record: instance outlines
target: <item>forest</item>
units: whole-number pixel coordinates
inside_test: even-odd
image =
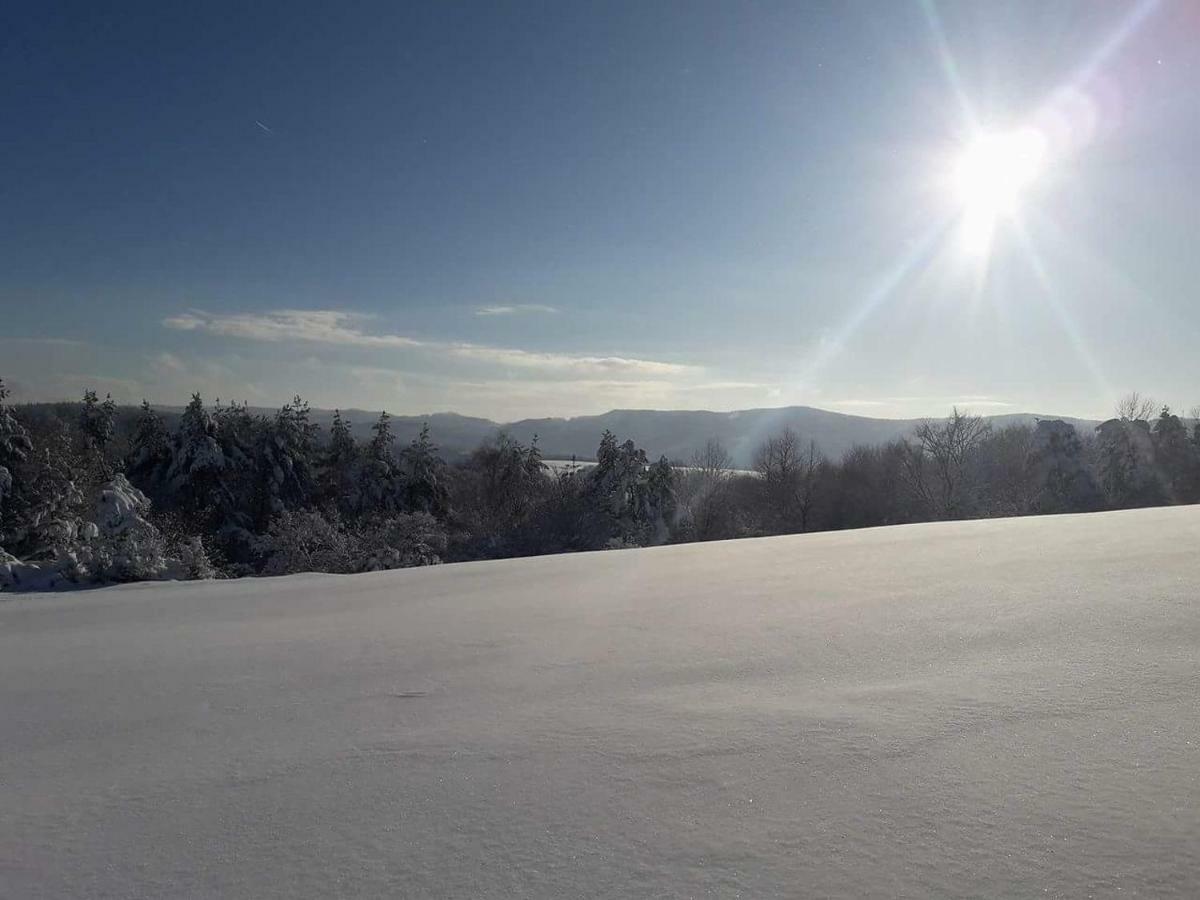
[[[313,423],[308,405],[299,396],[270,416],[193,396],[172,428],[148,402],[132,412],[89,390],[78,404],[14,405],[0,380],[0,590],[35,590],[147,580],[219,578],[311,572],[350,573],[463,561],[868,527],[925,521],[1080,512],[1200,501],[1200,425],[1133,393],[1120,402],[1113,418],[1086,433],[1058,419],[995,428],[985,419],[954,411],[945,419],[923,421],[908,437],[877,446],[855,446],[840,459],[825,458],[817,444],[786,428],[761,442],[751,471],[735,470],[720,442],[711,439],[687,460],[649,459],[644,450],[610,432],[599,435],[595,462],[552,469],[544,464],[536,437],[528,446],[501,433],[462,459],[446,462],[428,429],[400,447],[385,412],[372,424],[369,440],[358,441],[339,412],[328,429]]]

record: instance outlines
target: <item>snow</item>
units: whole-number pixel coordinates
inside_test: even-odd
[[[942,524],[436,567],[375,574],[125,586],[70,595],[22,595],[0,606],[0,896],[426,897],[1195,896],[1200,890],[1200,553],[1200,507],[1089,515]]]
[[[149,509],[150,503],[143,493],[132,485],[123,474],[117,473],[111,481],[101,487],[96,503],[96,521],[101,531],[107,536],[116,537],[145,527],[147,523],[142,517]]]

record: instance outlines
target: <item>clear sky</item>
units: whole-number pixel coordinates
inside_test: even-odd
[[[1106,415],[1116,396],[1134,388],[1185,409],[1200,401],[1200,4],[1193,2],[905,2],[313,3],[24,4],[4,14],[0,49],[0,374],[24,399],[73,397],[89,386],[125,401],[185,402],[190,392],[275,406],[298,392],[315,405],[459,412],[501,419],[636,407],[725,409],[802,404],[880,416],[943,415],[954,402],[977,411]],[[1035,135],[1036,167],[1013,175],[1008,135]],[[1000,147],[1001,164],[970,168],[979,147]],[[984,239],[964,237],[981,202],[988,210]]]

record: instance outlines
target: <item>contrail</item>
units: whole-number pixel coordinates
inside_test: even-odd
[[[262,122],[258,120],[255,120],[255,124],[267,134],[273,134],[273,130]]]

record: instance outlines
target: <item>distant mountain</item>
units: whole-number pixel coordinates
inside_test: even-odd
[[[481,442],[503,431],[526,444],[536,435],[545,458],[593,460],[603,431],[610,430],[622,440],[631,439],[652,458],[664,455],[675,462],[684,462],[710,438],[717,438],[729,452],[736,467],[745,468],[751,466],[755,449],[765,438],[789,426],[806,442],[812,439],[828,457],[839,458],[854,444],[879,444],[910,434],[921,419],[880,419],[839,413],[808,407],[798,406],[722,412],[694,411],[615,410],[596,416],[527,419],[505,424],[450,413],[393,417],[393,428],[399,440],[405,443],[415,437],[427,421],[434,440],[449,458],[470,452]],[[1041,418],[1060,418],[1081,428],[1093,428],[1098,422],[1067,417],[1051,417],[1028,414],[1010,414],[988,417],[996,427],[1019,423],[1032,423]],[[356,436],[366,437],[378,413],[352,410],[342,413],[352,421]],[[332,414],[320,410],[318,420],[326,423]]]
[[[528,419],[507,423],[449,413],[391,417],[393,431],[402,446],[416,437],[427,422],[433,439],[448,460],[459,458],[502,431],[527,444],[536,435],[545,459],[593,460],[603,431],[610,430],[622,440],[631,439],[653,459],[663,455],[675,462],[684,462],[711,437],[719,440],[731,455],[735,468],[751,467],[755,449],[765,438],[789,426],[806,442],[812,439],[826,456],[839,459],[854,444],[881,444],[910,434],[921,419],[880,419],[840,413],[802,406],[719,412],[701,411],[615,410],[596,416]],[[351,409],[341,411],[359,440],[369,439],[379,411]],[[1018,423],[1032,423],[1041,418],[1060,418],[1082,429],[1093,429],[1098,422],[1067,417],[1010,414],[988,417],[995,427]],[[77,415],[78,404],[65,403],[28,404],[25,409],[67,417]],[[119,428],[130,427],[136,409],[122,406],[119,413]],[[332,420],[333,410],[312,410],[313,420],[327,428]],[[160,411],[172,428],[182,408],[161,406]],[[253,411],[270,415],[275,410],[252,407]]]

